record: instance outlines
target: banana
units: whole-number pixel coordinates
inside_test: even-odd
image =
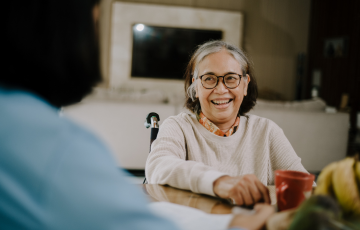
[[[333,185],[332,180],[332,176],[335,169],[337,168],[338,162],[334,162],[324,168],[320,174],[317,180],[317,186],[315,189],[314,194],[317,195],[329,195],[334,197],[334,192],[332,186]]]
[[[360,196],[359,189],[357,185],[355,173],[355,158],[347,158],[337,163],[338,164],[332,175],[332,180],[334,192],[338,201],[344,212],[345,216],[360,216]]]

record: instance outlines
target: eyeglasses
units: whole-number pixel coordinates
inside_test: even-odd
[[[237,87],[240,83],[240,82],[242,75],[237,74],[233,73],[230,73],[223,76],[219,76],[218,76],[211,74],[205,74],[199,77],[201,81],[202,86],[207,89],[212,89],[216,87],[218,85],[219,79],[221,77],[223,78],[223,82],[226,87],[230,89],[233,89]]]

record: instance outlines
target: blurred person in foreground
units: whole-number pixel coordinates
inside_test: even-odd
[[[0,229],[7,229],[177,229],[174,224],[151,213],[147,207],[147,201],[136,187],[128,183],[125,172],[119,170],[109,150],[91,133],[59,114],[60,107],[78,102],[100,81],[97,22],[99,13],[99,0],[79,0],[65,1],[55,0],[39,1],[6,1],[5,14],[4,71],[0,77]],[[229,227],[243,227],[247,229],[257,229],[263,226],[265,221],[273,211],[269,206],[257,206],[258,212],[250,218],[257,219],[249,222],[248,217],[236,216]]]
[[[269,193],[266,185],[274,185],[274,171],[280,169],[307,172],[301,163],[301,159],[297,155],[280,127],[270,120],[253,115],[247,114],[255,105],[257,97],[257,85],[251,63],[242,50],[228,43],[221,41],[210,41],[198,47],[192,56],[185,73],[185,89],[187,100],[185,105],[189,112],[184,112],[166,119],[160,128],[157,138],[153,143],[146,164],[146,178],[150,184],[166,184],[179,188],[231,200],[236,205],[252,205],[259,202],[270,203]]]

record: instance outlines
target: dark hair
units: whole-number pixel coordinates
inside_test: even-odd
[[[7,87],[30,91],[40,96],[56,107],[67,105],[80,101],[101,79],[99,63],[99,50],[98,40],[95,34],[95,26],[92,14],[93,8],[100,0],[44,0],[22,1],[7,1],[8,8],[4,9],[5,19],[5,31],[4,54],[5,60],[4,64],[5,72],[0,77],[0,85]]]
[[[198,46],[198,47],[193,54],[187,66],[186,71],[184,76],[185,80],[185,86],[186,98],[185,107],[191,111],[197,113],[201,110],[201,106],[198,98],[195,97],[195,88],[198,76],[198,66],[204,58],[210,54],[218,52],[225,49],[238,61],[241,67],[243,74],[247,74],[250,76],[251,80],[248,85],[247,94],[244,98],[239,110],[239,115],[244,115],[252,109],[255,105],[258,94],[257,85],[253,70],[252,65],[248,58],[243,51],[236,47],[224,41],[217,40],[215,41],[210,41]],[[195,81],[191,82],[194,77]]]

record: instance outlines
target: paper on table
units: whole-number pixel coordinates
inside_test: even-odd
[[[164,218],[172,220],[180,229],[185,230],[197,230],[201,229],[214,230],[226,230],[233,216],[232,214],[209,214],[197,209],[181,205],[171,203],[167,202],[154,202],[149,204],[150,209],[156,214]]]

